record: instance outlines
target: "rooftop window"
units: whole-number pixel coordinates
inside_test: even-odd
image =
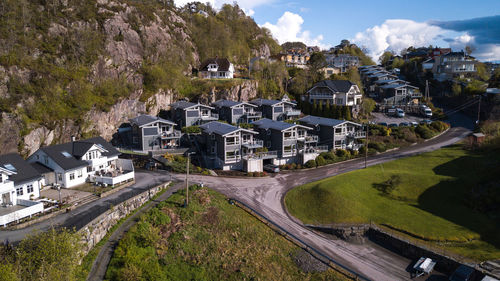
[[[71,154],[66,151],[61,152],[62,155],[67,158],[71,158],[73,156]]]
[[[14,172],[18,171],[16,169],[12,164],[8,163],[3,165],[5,166],[4,167],[9,170],[13,172]]]

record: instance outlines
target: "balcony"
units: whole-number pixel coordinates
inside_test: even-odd
[[[263,159],[270,159],[277,158],[277,151],[269,151],[265,152],[258,152],[244,155],[243,158],[243,159],[248,160]]]
[[[305,143],[314,143],[318,142],[319,139],[317,135],[309,135],[307,136],[302,136],[304,137],[299,136],[298,139],[298,141]]]
[[[226,155],[225,159],[225,163],[230,163],[237,162],[241,160],[241,156],[239,155],[232,155],[228,156]]]
[[[260,118],[258,119],[262,118],[262,112],[246,112],[245,114],[247,118],[251,119],[256,118]]]
[[[182,134],[181,131],[175,130],[171,131],[163,132],[161,134],[161,139],[167,139],[176,138],[180,138]]]
[[[297,150],[295,149],[291,149],[293,150],[283,150],[282,157],[286,157],[295,156],[297,154]]]
[[[364,131],[359,131],[355,132],[348,132],[346,135],[346,136],[354,138],[366,138],[366,132]]]
[[[245,142],[241,145],[249,149],[262,148],[264,143],[262,140],[251,140],[253,141]]]
[[[301,112],[300,110],[292,109],[288,110],[285,110],[285,114],[288,116],[300,116]]]
[[[201,114],[201,119],[204,120],[213,120],[215,121],[219,119],[219,114],[215,113],[211,113],[209,114]]]

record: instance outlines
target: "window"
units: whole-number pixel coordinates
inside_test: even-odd
[[[16,188],[16,192],[18,196],[19,196],[23,195],[23,187],[18,187],[20,188]]]
[[[211,154],[215,154],[215,147],[211,147]]]
[[[92,171],[92,166],[88,166],[87,169],[87,173],[93,172]]]
[[[82,170],[78,170],[77,172],[78,176],[78,178],[80,178],[84,175],[83,174]]]
[[[30,185],[27,185],[27,193],[33,193],[34,189],[32,184],[28,184]]]
[[[138,143],[138,137],[136,136],[133,137],[133,143],[135,143],[133,144]]]
[[[62,182],[62,174],[60,173],[58,173],[58,181],[61,182]]]
[[[271,146],[271,141],[267,141],[267,145],[266,145],[269,149]]]
[[[75,175],[76,174],[73,173],[69,174],[69,178],[70,180],[74,180],[75,179]]]
[[[335,134],[341,134],[342,132],[342,128],[335,128]]]
[[[212,140],[215,140],[215,134],[211,134],[210,136]]]
[[[335,146],[340,146],[342,144],[341,140],[337,140],[336,142],[335,140]]]
[[[89,152],[87,156],[88,160],[92,160],[92,153]]]
[[[108,164],[106,165],[111,166],[112,165],[112,161],[108,161]]]

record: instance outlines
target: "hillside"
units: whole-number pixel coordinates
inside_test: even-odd
[[[219,12],[202,4],[180,9],[173,6],[172,1],[137,1],[129,0],[65,1],[5,0],[0,3],[0,94],[0,153],[15,151],[28,155],[42,145],[68,141],[71,135],[86,137],[99,134],[109,139],[121,123],[141,112],[156,114],[174,100],[184,97],[211,101],[221,97],[246,99],[256,97],[259,80],[236,79],[226,83],[200,81],[191,77],[192,68],[197,68],[202,60],[213,56],[227,57],[234,63],[236,68],[244,70],[250,57],[268,56],[281,48],[272,38],[267,30],[261,28],[237,6],[225,5]]]

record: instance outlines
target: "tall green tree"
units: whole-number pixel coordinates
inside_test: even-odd
[[[329,118],[331,118],[332,113],[331,104],[330,100],[328,99],[326,102],[326,103],[323,116]]]

